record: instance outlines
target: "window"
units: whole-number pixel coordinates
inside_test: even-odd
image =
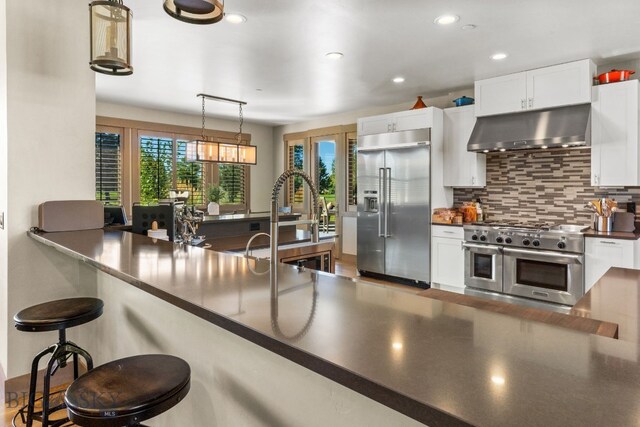
[[[223,205],[245,205],[245,191],[246,187],[245,176],[247,166],[240,165],[220,164],[218,166],[218,176],[219,184],[225,191],[225,196],[220,203]]]
[[[157,203],[159,199],[165,199],[169,197],[169,191],[174,188],[173,181],[173,139],[142,136],[140,139],[140,164],[139,168],[140,190],[140,202],[145,204],[152,203]]]
[[[288,187],[287,198],[288,204],[292,206],[297,205],[304,205],[304,186],[303,179],[299,176],[295,176],[288,180]],[[296,143],[291,143],[288,147],[288,160],[287,169],[293,169],[304,170],[304,142],[300,142]]]
[[[188,204],[198,206],[202,206],[207,204],[205,193],[206,182],[205,177],[204,168],[202,163],[187,162],[186,159],[187,140],[177,140],[177,155],[176,164],[177,174],[176,178],[177,182],[175,188],[181,191],[189,191],[189,197]]]
[[[347,170],[347,202],[348,206],[357,206],[357,139],[355,133],[347,133],[347,160],[346,164]]]
[[[118,206],[122,205],[122,162],[121,137],[119,133],[96,132],[95,137],[95,163],[96,185],[96,200],[102,201],[106,205],[113,205]]]
[[[130,216],[132,203],[152,204],[169,197],[170,190],[189,191],[188,204],[204,209],[208,203],[207,194],[208,185],[221,185],[228,194],[221,204],[221,213],[247,211],[249,207],[249,195],[250,167],[242,165],[234,165],[186,162],[187,143],[200,137],[202,129],[103,117],[97,117],[95,142],[96,152],[96,199],[112,205],[123,205]],[[217,142],[237,142],[237,134],[230,132],[206,130],[206,136]],[[251,135],[245,134],[242,139],[247,143],[251,142]]]

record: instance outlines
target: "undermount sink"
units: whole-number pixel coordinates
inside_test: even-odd
[[[551,230],[564,231],[562,232],[579,233],[584,232],[590,228],[589,226],[579,225],[562,224],[560,225],[556,225],[552,227],[551,226]]]

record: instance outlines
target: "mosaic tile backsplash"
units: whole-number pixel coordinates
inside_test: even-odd
[[[591,165],[591,156],[589,148],[565,150],[544,150],[525,152],[515,152],[493,153],[487,155],[487,186],[483,189],[454,189],[454,207],[460,207],[463,202],[481,199],[488,220],[514,220],[530,222],[546,222],[590,225],[592,221],[592,214],[583,208],[586,202],[595,198],[604,197],[615,198],[619,203],[620,207],[624,209],[627,202],[634,201],[640,208],[640,187],[608,189],[595,188],[590,185]]]

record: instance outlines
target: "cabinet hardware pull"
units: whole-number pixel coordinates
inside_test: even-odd
[[[611,241],[607,241],[601,240],[600,243],[605,244],[614,245],[618,245],[618,243],[616,242]]]
[[[521,99],[521,108],[523,111],[526,107],[525,103],[525,99]]]
[[[529,108],[532,108],[533,106],[533,98],[529,98]]]

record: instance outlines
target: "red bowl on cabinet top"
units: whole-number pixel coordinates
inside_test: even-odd
[[[635,74],[635,71],[629,70],[616,70],[614,69],[609,72],[603,73],[598,76],[599,84],[603,84],[624,81],[629,80],[631,75]]]

